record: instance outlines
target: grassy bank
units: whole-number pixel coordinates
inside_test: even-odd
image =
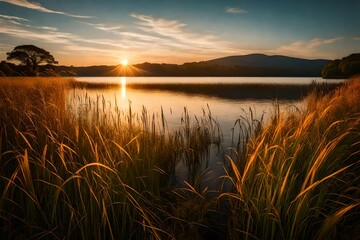
[[[74,109],[66,104],[66,92],[72,80],[57,79],[18,79],[4,80],[1,85],[1,114],[0,118],[1,126],[0,150],[1,192],[0,210],[2,239],[143,239],[165,239],[193,233],[195,231],[186,232],[182,229],[197,229],[203,220],[208,206],[202,197],[189,193],[188,189],[176,189],[171,187],[176,164],[182,161],[194,171],[212,144],[219,144],[219,135],[211,116],[205,116],[192,123],[188,114],[184,112],[182,126],[178,131],[168,133],[163,118],[159,122],[144,109],[142,113],[132,113],[131,109],[125,114],[118,109],[114,112],[104,112],[106,108],[101,101],[89,104],[87,99],[82,100],[85,105],[80,109]],[[191,207],[192,197],[201,199],[196,205],[197,210]]]
[[[360,222],[360,115],[360,78],[348,82],[334,92],[324,96],[320,93],[310,94],[306,100],[307,106],[305,111],[300,113],[286,114],[278,112],[274,115],[271,122],[264,125],[259,133],[248,142],[246,153],[239,153],[237,159],[229,159],[231,165],[228,176],[233,186],[233,191],[229,193],[223,193],[221,198],[229,200],[229,231],[231,239],[354,239],[359,236]]]
[[[224,166],[227,172],[223,178],[231,185],[231,189],[221,191],[216,198],[208,199],[206,186],[199,187],[200,167],[211,147],[220,144],[221,136],[218,126],[209,112],[193,120],[185,109],[182,118],[182,126],[176,131],[168,131],[165,120],[161,113],[159,118],[143,109],[142,113],[123,112],[117,106],[110,112],[101,99],[91,103],[85,96],[80,107],[71,106],[67,100],[67,91],[75,85],[71,79],[19,79],[0,79],[0,222],[1,239],[222,239],[349,239],[360,234],[360,162],[359,158],[360,132],[360,79],[354,79],[332,93],[324,95],[319,89],[307,98],[308,105],[303,112],[288,114],[276,112],[271,121],[260,126],[244,148]],[[192,177],[180,187],[176,183],[176,166],[180,163],[187,167]],[[239,122],[239,126],[252,126],[252,124]]]

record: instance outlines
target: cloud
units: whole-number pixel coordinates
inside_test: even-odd
[[[266,52],[271,53],[277,54],[290,55],[300,57],[318,57],[323,54],[319,51],[319,47],[324,46],[322,45],[332,44],[339,41],[343,39],[343,37],[336,37],[334,38],[327,38],[329,39],[321,38],[315,38],[308,41],[299,40],[287,45],[280,46],[280,47],[275,49],[266,51]]]
[[[229,43],[224,41],[220,41],[218,37],[211,34],[207,34],[197,33],[190,31],[186,28],[187,24],[177,20],[173,20],[158,18],[152,16],[139,14],[131,14],[130,16],[140,21],[136,23],[140,26],[137,28],[144,33],[156,38],[160,39],[159,46],[167,46],[181,51],[188,50],[195,52],[215,52],[213,51],[222,52],[227,52],[229,51],[228,47]]]
[[[229,7],[224,10],[228,13],[235,14],[244,14],[249,12],[247,10],[235,7]]]
[[[58,29],[55,27],[43,26],[39,26],[41,27],[37,27],[37,28],[45,30],[53,31],[57,31]]]
[[[139,48],[140,47],[148,47],[150,42],[151,43],[155,43],[160,44],[163,40],[161,38],[147,34],[140,33],[128,31],[125,26],[121,25],[108,25],[100,23],[95,23],[79,22],[88,25],[100,30],[112,33],[113,34],[119,36],[121,36],[121,43],[123,43],[123,48],[135,47]]]
[[[326,44],[330,44],[338,41],[344,39],[341,37],[335,37],[337,38],[324,39],[320,38],[316,38],[311,40],[307,43],[304,44],[306,48],[315,48],[322,45]]]
[[[77,18],[94,18],[91,16],[75,15],[59,11],[54,11],[49,9],[42,6],[38,3],[32,2],[27,1],[29,0],[0,0],[0,2],[6,2],[10,4],[16,5],[22,7],[31,9],[36,10],[42,12],[57,14],[64,15]]]
[[[0,24],[5,23],[10,26],[12,25],[23,26],[27,27],[31,25],[28,24],[28,22],[31,22],[27,19],[26,19],[18,17],[6,15],[0,15]]]
[[[0,21],[0,34],[5,34],[16,38],[20,38],[29,40],[44,41],[42,42],[61,44],[66,44],[64,45],[79,43],[84,44],[97,45],[101,45],[105,47],[111,47],[122,48],[127,47],[118,41],[114,41],[107,39],[95,39],[87,38],[70,33],[60,31],[54,27],[43,26],[19,25],[21,26],[16,25],[2,24]],[[95,50],[99,48],[98,46],[93,48]]]
[[[37,40],[54,43],[60,43],[65,44],[70,42],[69,39],[71,35],[67,33],[55,32],[43,32],[31,31],[26,29],[22,29],[16,28],[9,26],[4,26],[0,25],[0,33],[9,35],[13,37],[26,39],[29,40]]]
[[[6,15],[1,15],[0,13],[0,18],[6,19],[9,20],[24,21],[28,22],[30,20],[23,18],[14,16]]]
[[[121,29],[124,27],[121,25],[115,25],[109,26],[105,24],[99,23],[98,24],[85,22],[80,22],[82,23],[93,27],[100,30],[104,31],[113,32]]]
[[[89,59],[91,59],[99,65],[102,59],[107,59],[111,64],[117,61],[120,56],[125,54],[134,61],[151,61],[179,63],[183,61],[198,61],[235,53],[239,54],[241,50],[232,46],[230,42],[223,41],[217,36],[207,33],[195,32],[190,29],[186,23],[178,20],[172,20],[145,15],[135,14],[130,15],[134,20],[134,25],[127,25],[80,22],[96,29],[114,34],[113,38],[95,38],[69,32],[63,32],[56,28],[51,26],[33,26],[29,24],[19,24],[11,23],[9,19],[0,20],[0,34],[6,35],[16,38],[34,42],[55,44],[62,50],[61,54],[68,64],[84,64],[85,55],[89,65],[92,64]],[[69,57],[71,54],[79,56],[80,61]],[[102,62],[103,65],[109,62]]]
[[[77,44],[73,44],[65,46],[65,49],[74,52],[72,51],[77,51],[89,53],[89,52],[96,53],[103,53],[110,54],[114,53],[114,50],[112,49],[106,49],[91,47],[89,47]]]
[[[0,20],[0,35],[7,35],[14,38],[23,39],[27,41],[32,41],[40,43],[46,43],[55,44],[62,49],[60,54],[67,60],[69,64],[73,64],[77,62],[81,64],[85,64],[84,59],[91,59],[99,64],[106,64],[102,61],[105,59],[111,59],[108,61],[116,61],[117,57],[121,55],[121,51],[131,52],[135,53],[140,51],[145,52],[144,49],[150,47],[141,45],[141,42],[138,42],[130,40],[124,40],[98,39],[88,38],[71,33],[59,31],[57,28],[45,26],[18,25],[14,24],[9,24],[10,19],[2,22]],[[80,56],[81,62],[67,56],[73,56],[74,54]],[[6,46],[2,47],[0,42],[0,48],[7,49],[14,46]],[[89,60],[91,62],[85,62],[88,64],[94,64]]]
[[[184,60],[202,60],[205,58],[212,58],[229,54],[239,53],[241,50],[231,47],[229,42],[222,41],[219,37],[211,34],[206,34],[190,31],[187,24],[178,20],[173,20],[155,17],[148,15],[136,14],[129,15],[138,21],[135,22],[135,27],[130,25],[111,25],[100,23],[96,23],[80,22],[100,30],[106,31],[118,36],[116,40],[104,39],[81,39],[75,40],[84,43],[77,50],[89,50],[97,46],[92,46],[95,44],[106,46],[115,51],[126,51],[127,55],[147,57],[153,61],[159,59],[162,61],[170,61],[174,62],[173,56],[176,55],[178,62]],[[77,49],[78,44],[70,46],[73,52]],[[71,49],[68,45],[65,49]],[[98,51],[95,48],[94,52]]]
[[[162,28],[167,30],[172,29],[176,32],[179,31],[176,29],[179,29],[187,25],[177,20],[171,20],[159,18],[154,17],[149,15],[135,14],[131,14],[130,16],[137,19],[143,21],[138,24],[146,26],[151,26],[155,28],[160,29]]]
[[[101,23],[97,23],[79,22],[88,25],[100,30],[108,32],[121,37],[122,48],[147,48],[154,44],[158,45],[158,48],[161,48],[161,45],[166,45],[167,39],[161,38],[161,36],[157,36],[151,35],[148,31],[144,33],[134,32],[134,29],[128,30],[126,26],[120,25],[109,25]],[[109,40],[105,40],[101,42],[107,41]],[[93,41],[92,39],[88,41]]]
[[[30,22],[30,20],[18,17],[13,16],[3,15],[0,14],[0,23],[5,22],[9,24],[7,25],[12,25],[10,24],[16,25],[19,27],[33,28],[28,22]],[[35,28],[45,30],[55,31],[59,30],[55,27],[43,26],[37,26]],[[1,18],[5,19],[2,22]],[[25,20],[26,24],[22,23],[24,22]],[[22,20],[23,22],[21,22]],[[16,20],[18,21],[15,21]]]
[[[360,39],[360,37],[355,37],[351,39],[359,41]]]

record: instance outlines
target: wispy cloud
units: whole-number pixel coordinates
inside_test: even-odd
[[[351,38],[354,40],[360,40],[360,37],[353,37],[355,38]]]
[[[81,44],[71,44],[64,47],[66,48],[63,48],[72,52],[77,52],[79,51],[89,53],[89,52],[94,53],[100,53],[113,54],[114,52],[114,50],[112,49],[105,49],[92,47],[80,45]]]
[[[338,41],[344,39],[341,37],[338,37],[334,38],[326,39],[320,38],[316,38],[309,41],[307,44],[305,41],[303,45],[307,48],[315,48],[322,45],[334,43]]]
[[[151,43],[152,44],[157,44],[159,48],[160,47],[159,45],[165,44],[165,40],[158,36],[154,36],[149,34],[150,33],[141,33],[132,31],[135,29],[129,30],[127,26],[119,25],[111,25],[100,23],[95,23],[81,22],[79,23],[85,24],[99,30],[108,32],[118,36],[121,36],[121,40],[118,40],[118,42],[121,41],[123,49],[124,48],[130,48],[130,47],[134,48],[149,47]],[[106,42],[108,40],[103,40],[102,43]],[[94,40],[89,40],[92,41]]]
[[[194,52],[212,52],[216,51],[221,52],[228,51],[229,42],[221,41],[218,37],[211,34],[196,33],[187,29],[187,24],[184,23],[178,20],[172,20],[161,18],[157,18],[152,16],[139,14],[131,14],[130,16],[138,20],[137,24],[139,25],[138,29],[149,35],[153,37],[160,38],[159,45],[168,46],[182,51],[185,50],[190,50]]]
[[[10,4],[16,5],[22,7],[31,9],[36,10],[42,12],[57,14],[64,15],[77,18],[92,18],[92,16],[87,16],[70,14],[65,12],[51,10],[42,6],[41,5],[41,4],[33,2],[30,2],[26,0],[0,0],[0,2],[6,2]]]
[[[93,27],[100,30],[104,31],[113,32],[121,29],[124,27],[121,25],[108,25],[100,23],[96,24],[95,23],[81,22],[82,23]]]
[[[235,7],[228,7],[224,10],[228,13],[235,14],[243,14],[248,13],[248,10]]]
[[[113,55],[116,59],[116,52],[126,52],[127,55],[136,56],[140,55],[143,60],[165,62],[163,61],[174,62],[174,54],[177,58],[176,62],[203,60],[221,56],[228,54],[240,53],[242,51],[233,47],[230,43],[222,40],[217,36],[207,33],[203,33],[191,31],[187,24],[181,21],[161,18],[140,14],[131,14],[130,16],[135,19],[135,27],[131,25],[108,24],[98,23],[80,22],[96,29],[108,32],[118,36],[113,39],[97,39],[80,37],[76,36],[68,40],[72,42],[63,48],[70,51],[87,52],[91,52],[97,53],[102,52],[106,55]]]
[[[160,18],[156,18],[152,16],[147,15],[135,14],[131,14],[130,16],[139,20],[140,20],[139,25],[144,27],[139,28],[145,31],[152,32],[165,36],[168,36],[175,37],[180,34],[184,33],[183,28],[187,25],[177,20],[171,20]]]
[[[24,21],[28,22],[30,20],[23,18],[14,16],[6,15],[1,15],[0,13],[0,18],[6,19],[9,20]]]
[[[69,43],[69,38],[71,35],[67,33],[55,32],[40,32],[17,28],[9,26],[4,26],[0,25],[0,33],[9,35],[13,37],[25,39],[30,40],[38,40],[53,43],[60,43],[64,44]]]
[[[55,27],[45,26],[37,26],[35,27],[29,24],[30,20],[18,17],[5,15],[0,15],[0,24],[2,24],[2,22],[6,22],[7,23],[6,25],[8,26],[15,25],[19,27],[43,29],[42,30],[56,31],[59,30]]]
[[[56,28],[44,26],[40,27],[33,27],[29,25],[23,26],[20,28],[15,26],[11,26],[5,25],[0,24],[0,33],[9,35],[13,37],[25,39],[30,40],[34,40],[41,41],[49,43],[64,44],[84,43],[100,45],[111,47],[117,47],[122,46],[118,43],[107,39],[91,39],[82,37],[75,34],[60,31]],[[41,30],[35,30],[39,28]]]
[[[58,55],[55,57],[63,63],[63,59],[69,64],[79,64],[83,65],[100,64],[106,64],[103,59],[107,59],[111,63],[116,62],[116,56],[121,56],[121,51],[125,48],[124,44],[117,41],[112,41],[108,39],[95,39],[87,38],[74,34],[60,31],[50,27],[39,27],[26,25],[19,26],[15,25],[3,24],[0,23],[0,34],[5,34],[9,36],[35,42],[40,46],[45,43],[55,44],[63,50],[59,51],[52,51]],[[15,46],[3,46],[4,52]],[[78,59],[82,59],[80,62],[73,58],[74,55],[78,55]],[[59,59],[59,55],[63,57]],[[1,51],[1,45],[0,47],[0,53]]]
[[[321,38],[315,38],[308,41],[299,40],[287,45],[280,46],[280,47],[266,52],[278,54],[291,55],[301,57],[308,57],[312,58],[315,57],[319,57],[321,54],[319,50],[319,47],[324,46],[322,45],[332,44],[339,41],[343,39],[343,37],[337,37],[333,38],[327,38],[329,39]]]
[[[60,54],[71,64],[76,64],[70,56],[76,54],[81,59],[81,64],[106,64],[110,62],[100,62],[106,59],[112,63],[117,62],[120,56],[125,55],[129,58],[133,57],[133,61],[140,62],[144,61],[159,62],[168,62],[179,63],[187,61],[198,61],[241,52],[242,51],[232,46],[230,42],[223,41],[220,37],[213,34],[192,31],[190,27],[184,22],[177,20],[172,20],[145,15],[135,14],[130,15],[134,20],[133,24],[128,25],[80,22],[96,29],[114,34],[114,37],[104,38],[106,37],[98,38],[89,37],[75,33],[61,31],[57,28],[52,26],[34,26],[27,22],[21,23],[13,23],[11,19],[7,18],[0,21],[0,34],[2,34],[40,44],[46,43],[55,44],[62,49]],[[88,62],[84,63],[85,55]],[[66,54],[67,51],[72,54]]]
[[[120,49],[128,47],[124,43],[117,41],[109,39],[96,39],[88,38],[71,33],[59,31],[57,28],[53,27],[43,26],[19,25],[4,24],[0,22],[0,33],[8,35],[16,38],[20,38],[28,40],[42,41],[43,42],[60,44],[69,45],[74,45],[79,44],[84,47],[84,44],[90,45],[88,49],[92,49],[95,51],[98,49],[100,44],[102,48],[106,47],[110,49],[113,48]],[[91,45],[97,45],[96,47],[92,47]],[[6,22],[9,23],[9,21]]]
[[[55,27],[43,26],[39,26],[41,27],[37,27],[37,28],[45,30],[53,31],[57,31],[58,29]]]

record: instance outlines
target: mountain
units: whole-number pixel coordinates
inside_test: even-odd
[[[211,64],[215,64],[223,66],[236,66],[256,68],[262,68],[282,70],[291,71],[305,74],[308,73],[313,73],[320,76],[322,70],[325,65],[331,62],[330,60],[320,59],[313,60],[298,58],[284,56],[278,55],[270,56],[262,54],[251,54],[249,55],[231,56],[205,61],[205,63]]]
[[[121,66],[90,66],[86,67],[54,66],[50,69],[44,72],[45,76],[56,74],[64,76],[119,76],[123,75],[130,76],[221,76],[225,76],[229,77],[244,76],[259,77],[263,76],[270,77],[320,77],[323,67],[332,61],[320,59],[316,60],[312,60],[282,56],[270,56],[262,54],[249,54],[251,55],[232,56],[205,61],[180,64],[166,64],[150,63],[146,62],[141,64],[135,64],[123,70]],[[22,66],[17,66],[2,62],[0,65],[0,75],[27,75],[23,71]]]

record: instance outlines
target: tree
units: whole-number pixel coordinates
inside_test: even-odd
[[[339,59],[337,59],[333,61],[324,66],[323,70],[322,71],[322,76],[325,78],[337,77],[341,77],[342,75],[341,71],[339,67],[341,60]]]
[[[19,61],[25,66],[26,66],[32,75],[38,75],[39,73],[39,66],[44,63],[52,65],[52,64],[56,64],[58,63],[51,54],[47,51],[43,49],[33,45],[22,45],[15,47],[12,51],[7,53],[8,57],[7,56],[7,60],[15,60]]]
[[[340,78],[350,77],[354,75],[360,74],[360,53],[355,53],[341,59],[337,59],[324,66],[324,67],[322,71],[322,76],[325,78],[329,78],[342,77]]]
[[[6,61],[1,61],[0,66],[0,76],[9,76],[13,75],[14,70],[13,69],[10,63],[4,62]]]

